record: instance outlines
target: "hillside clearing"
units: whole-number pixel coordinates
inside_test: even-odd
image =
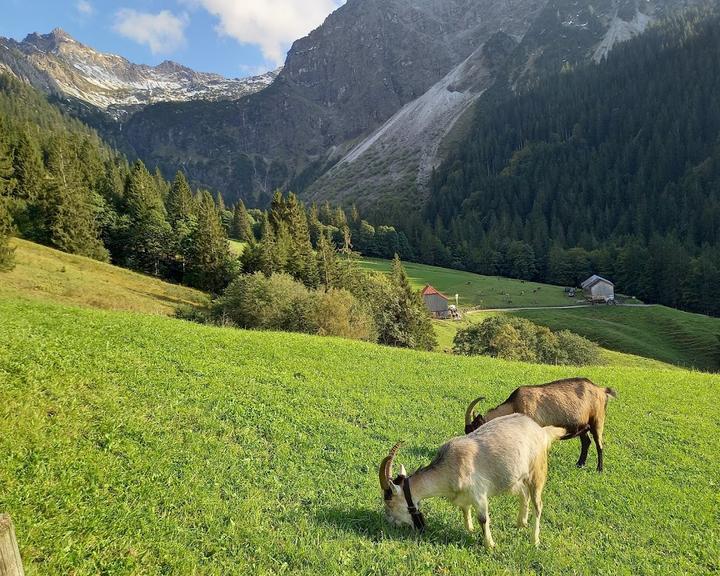
[[[455,293],[460,295],[459,302],[461,307],[501,308],[535,306],[565,306],[585,303],[582,299],[575,300],[567,297],[562,287],[508,278],[478,275],[473,273],[407,262],[403,262],[414,288],[421,289],[427,284],[431,284],[450,298],[454,302]],[[387,260],[368,258],[364,258],[359,262],[363,268],[386,273],[391,270],[392,262]]]
[[[179,306],[185,305],[202,307],[209,303],[209,297],[200,291],[166,282],[84,257],[73,255],[19,239],[13,239],[12,244],[15,248],[16,267],[10,272],[0,274],[0,296],[14,296],[103,309],[133,311],[151,314],[172,315]]]
[[[544,310],[522,311],[514,314],[546,326],[554,330],[567,329],[584,336],[609,349],[650,358],[686,367],[710,371],[720,371],[720,319],[659,306],[650,308],[632,307],[600,307],[573,310]]]
[[[0,454],[0,509],[13,515],[28,576],[47,574],[429,574],[506,573],[707,574],[720,570],[719,497],[716,479],[720,406],[715,400],[720,377],[706,374],[609,366],[577,370],[404,351],[334,339],[211,328],[154,316],[81,309],[0,297]],[[463,531],[459,512],[439,500],[424,504],[430,530],[421,536],[387,526],[381,518],[376,466],[393,441],[406,439],[399,461],[411,469],[428,461],[437,445],[462,430],[462,413],[468,399],[482,392],[491,404],[504,400],[514,387],[580,373],[619,391],[620,399],[610,405],[606,433],[606,474],[574,469],[578,443],[564,442],[553,448],[539,551],[529,544],[529,532],[515,529],[516,498],[493,498],[490,510],[498,549],[489,554]]]

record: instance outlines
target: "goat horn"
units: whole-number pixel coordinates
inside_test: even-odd
[[[471,402],[466,411],[465,418],[465,424],[470,425],[474,419],[474,415],[473,411],[476,405],[481,401],[485,400],[485,397],[480,397]]]
[[[403,442],[398,442],[393,446],[388,455],[382,461],[379,468],[379,478],[382,490],[384,491],[390,488],[393,462]]]

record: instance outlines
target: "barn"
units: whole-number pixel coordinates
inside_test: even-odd
[[[581,284],[585,297],[593,301],[602,301],[606,302],[614,300],[614,284],[610,281],[597,275],[593,275]]]
[[[449,302],[449,298],[440,292],[432,286],[428,284],[425,287],[422,292],[423,301],[428,309],[435,318],[445,319],[450,317]]]

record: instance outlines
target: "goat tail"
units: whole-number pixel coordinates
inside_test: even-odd
[[[618,394],[616,390],[612,388],[608,387],[606,389],[605,387],[605,392],[608,397],[608,399],[614,399],[618,398]]]

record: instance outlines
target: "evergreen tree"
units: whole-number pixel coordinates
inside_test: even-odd
[[[312,289],[318,285],[319,279],[316,260],[310,238],[306,213],[303,207],[292,192],[285,203],[285,210],[287,222],[287,227],[290,238],[290,247],[287,262],[285,269],[289,274]]]
[[[233,212],[233,217],[231,229],[231,237],[248,244],[252,244],[255,242],[255,238],[252,228],[251,220],[244,203],[241,199],[235,206]]]
[[[48,154],[48,172],[51,176],[45,192],[46,198],[47,221],[49,225],[49,240],[52,245],[69,253],[78,254],[105,261],[109,260],[109,255],[101,240],[98,216],[102,209],[102,198],[88,187],[81,174],[80,163],[73,149],[63,139],[55,138],[51,144]]]
[[[166,204],[168,221],[172,229],[173,237],[174,259],[179,269],[178,272],[180,279],[184,278],[187,262],[192,246],[192,237],[197,225],[197,219],[191,189],[183,173],[179,170],[168,193]]]
[[[13,251],[9,246],[9,237],[12,231],[12,221],[8,207],[8,195],[14,183],[12,179],[13,171],[12,163],[9,156],[9,148],[4,138],[3,127],[0,122],[0,271],[11,269],[14,263],[14,256]]]
[[[232,271],[231,262],[232,258],[224,229],[220,220],[214,200],[208,192],[200,192],[199,198],[196,228],[192,235],[190,251],[187,264],[187,277],[190,284],[201,289],[218,294],[226,287],[231,278]]]
[[[319,272],[320,282],[325,286],[326,290],[340,287],[340,280],[339,282],[340,271],[338,265],[336,248],[333,244],[331,239],[325,234],[321,234],[318,241],[317,248],[317,267]]]
[[[125,198],[129,220],[128,241],[128,265],[132,268],[155,275],[160,275],[163,271],[171,250],[172,229],[166,218],[166,211],[161,197],[155,186],[155,180],[149,173],[141,161],[137,161],[134,165],[127,184]]]

